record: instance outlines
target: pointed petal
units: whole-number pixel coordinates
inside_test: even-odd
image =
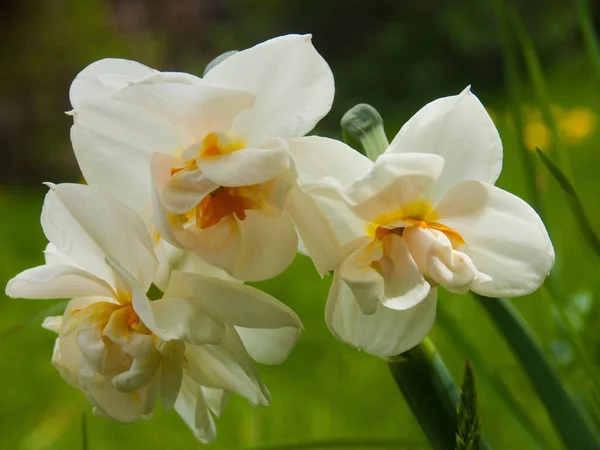
[[[69,95],[71,104],[75,108],[79,107],[82,103],[95,97],[101,97],[106,96],[126,86],[131,82],[138,81],[155,73],[156,71],[135,61],[120,59],[107,58],[95,62],[89,65],[78,74],[71,85]]]
[[[192,431],[195,437],[203,443],[210,443],[216,439],[216,430],[214,421],[208,411],[201,386],[195,382],[188,376],[184,376],[180,392],[175,403],[174,407],[177,412]]]
[[[480,101],[467,88],[461,94],[436,100],[428,104],[415,114],[402,128],[392,142],[386,153],[429,153],[438,155],[444,158],[444,170],[436,184],[437,194],[441,196],[455,183],[464,180],[475,180],[494,184],[500,174],[502,165],[502,145],[497,129]]]
[[[257,362],[262,364],[273,365],[281,364],[285,361],[300,338],[301,334],[300,328],[291,327],[268,329],[247,328],[235,327],[246,348],[251,358]]]
[[[146,288],[150,286],[158,266],[154,253],[153,245],[145,226],[137,214],[111,196],[90,186],[70,184],[53,185],[45,200],[42,215],[42,226],[46,235],[59,251],[70,257],[83,268],[108,281],[114,278],[105,261],[105,257],[110,257],[117,261]]]
[[[302,136],[312,129],[319,120],[329,112],[333,100],[334,90],[333,76],[328,65],[313,47],[310,36],[289,35],[272,39],[235,54],[226,59],[209,71],[204,80],[224,83],[255,94],[257,98],[253,107],[240,115],[232,130],[237,135],[249,138],[249,146],[260,144],[270,137],[291,137]]]
[[[63,265],[43,265],[23,271],[9,281],[6,287],[6,295],[13,298],[46,299],[83,297],[88,296],[103,296],[114,297],[115,293],[109,284],[89,272],[73,266]]]

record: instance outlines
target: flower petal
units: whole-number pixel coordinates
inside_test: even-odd
[[[464,181],[456,185],[444,198],[435,210],[440,222],[458,232],[466,242],[459,250],[469,256],[478,271],[492,278],[476,277],[472,284],[472,290],[483,295],[494,297],[527,295],[539,288],[550,271],[554,262],[554,250],[544,225],[535,211],[521,199],[496,187],[475,181]]]
[[[105,262],[105,257],[111,257],[130,273],[147,289],[150,285],[158,267],[151,239],[141,219],[130,209],[111,196],[90,186],[70,184],[53,185],[45,200],[42,213],[42,226],[47,237],[60,252],[71,258],[83,268],[105,280],[114,280],[112,272]]]
[[[288,171],[290,158],[286,142],[281,139],[273,139],[261,148],[248,148],[223,154],[199,157],[197,162],[205,177],[218,185],[231,187],[253,185],[266,182]]]
[[[52,264],[40,266],[23,271],[8,282],[6,289],[6,295],[13,298],[46,299],[83,297],[88,296],[103,296],[114,297],[115,293],[109,284],[89,272],[73,266]]]
[[[336,338],[367,353],[384,358],[392,357],[401,354],[419,344],[429,332],[434,322],[436,312],[437,296],[437,289],[431,289],[428,296],[422,301],[412,308],[404,310],[393,310],[380,305],[375,313],[371,315],[363,314],[349,288],[338,276],[334,281],[327,301],[326,314],[327,325]]]
[[[378,159],[368,175],[358,180],[346,189],[346,197],[356,214],[367,221],[376,221],[380,223],[388,216],[398,215],[403,209],[419,200],[428,190],[432,186],[444,167],[444,160],[439,156],[431,154],[420,154],[416,153],[398,154],[382,154]]]
[[[273,365],[281,364],[285,361],[300,338],[301,334],[300,328],[296,327],[289,327],[270,329],[247,328],[235,327],[246,348],[251,358],[257,362],[262,364]]]
[[[196,207],[206,195],[217,189],[219,185],[208,179],[204,173],[199,169],[194,170],[182,170],[169,177],[166,186],[160,193],[161,200],[166,210],[173,214],[184,214]]]
[[[332,139],[316,136],[309,136],[287,139],[287,143],[295,161],[300,183],[321,182],[325,183],[334,181],[341,186],[346,186],[367,175],[373,166],[373,162],[363,155],[342,142]]]
[[[89,65],[78,74],[71,85],[69,95],[72,106],[76,108],[90,98],[106,96],[126,86],[131,82],[138,81],[155,73],[156,71],[135,61],[120,59],[107,58],[95,62]]]
[[[436,185],[437,195],[443,195],[454,183],[464,180],[475,180],[494,184],[500,174],[502,166],[502,145],[497,129],[480,101],[467,88],[461,94],[436,100],[428,104],[420,110],[403,126],[390,145],[386,153],[429,153],[438,155],[444,158],[444,169]]]
[[[430,289],[430,285],[425,279],[411,255],[408,248],[404,242],[403,238],[394,234],[391,234],[384,237],[383,241],[385,250],[383,258],[379,262],[380,269],[384,282],[384,291],[381,299],[381,303],[388,308],[396,310],[405,310],[413,307],[424,299],[428,294]]]
[[[71,130],[71,139],[76,158],[83,175],[88,183],[98,187],[115,196],[137,211],[148,206],[150,193],[150,159],[153,152],[173,153],[186,147],[180,136],[159,119],[138,107],[110,99],[102,99],[78,108],[74,116],[74,124]]]
[[[372,264],[382,259],[383,249],[381,244],[366,236],[350,242],[342,249],[343,256],[343,260],[338,271],[340,279],[345,283],[352,292],[363,314],[373,314],[378,308],[379,302],[383,295],[384,291],[384,280],[382,275]]]
[[[289,308],[271,296],[258,289],[235,282],[189,273],[174,271],[171,276],[171,280],[164,297],[178,297],[188,299],[190,303],[195,303],[199,308],[221,322],[247,328],[254,328],[275,329],[289,327],[302,328],[302,323],[296,314]],[[171,300],[165,300],[166,304]]]
[[[317,203],[311,196],[304,192],[296,185],[289,192],[286,198],[285,209],[291,217],[306,250],[308,254],[312,259],[319,274],[322,276],[326,273],[336,268],[339,263],[340,245],[339,241],[332,227],[324,213],[319,207]]]
[[[180,392],[175,403],[174,407],[177,412],[192,431],[195,437],[203,443],[210,443],[216,439],[216,427],[213,419],[208,411],[207,407],[201,386],[195,382],[188,376],[184,376]]]
[[[219,345],[188,346],[186,350],[186,357],[188,361],[187,374],[195,381],[204,386],[217,389],[222,389],[240,394],[254,404],[268,404],[270,400],[268,391],[260,379],[237,333],[233,327],[228,327],[224,341]]]
[[[312,129],[319,120],[329,112],[334,97],[334,80],[329,66],[313,47],[310,35],[288,35],[272,39],[235,54],[226,59],[210,70],[203,79],[213,82],[221,82],[258,95],[253,107],[240,115],[233,128],[234,134],[249,138],[249,145],[260,144],[270,137],[295,137],[304,135]]]
[[[179,136],[184,146],[192,145],[197,143],[210,133],[217,133],[228,134],[237,116],[254,104],[255,94],[231,87],[207,82],[199,78],[187,74],[157,73],[112,94],[111,98],[127,104],[136,106],[142,111],[161,121]]]

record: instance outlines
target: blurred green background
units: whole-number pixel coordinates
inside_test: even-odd
[[[598,172],[600,165],[600,78],[595,76],[583,42],[574,3],[559,0],[514,2],[541,62],[547,90],[531,80],[522,50],[527,43],[509,26],[515,58],[514,82],[507,91],[506,54],[495,3],[486,0],[410,2],[406,1],[214,0],[25,0],[0,2],[0,232],[0,286],[21,270],[42,263],[45,241],[38,221],[45,190],[42,181],[69,182],[81,180],[69,143],[68,86],[76,74],[89,63],[104,57],[132,58],[155,68],[201,74],[208,61],[226,50],[246,48],[270,37],[291,32],[312,33],[314,44],[330,64],[336,78],[336,98],[332,112],[314,132],[339,139],[339,118],[358,101],[372,103],[383,115],[390,138],[422,104],[441,96],[456,94],[469,84],[489,110],[503,137],[505,161],[499,185],[532,202],[533,187],[542,201],[538,202],[556,249],[557,260],[552,277],[552,295],[545,290],[513,301],[542,341],[543,347],[565,384],[597,426],[600,422],[600,404],[591,383],[600,366],[600,281],[597,256],[589,249],[563,195],[532,151],[537,145],[568,168],[593,224],[600,223]],[[259,368],[274,398],[270,407],[254,407],[234,396],[218,424],[218,441],[209,448],[222,449],[335,438],[399,440],[397,448],[428,448],[426,440],[395,386],[384,361],[360,353],[334,340],[325,327],[323,310],[330,279],[321,280],[306,258],[300,257],[283,275],[259,285],[291,306],[302,317],[307,331],[289,360],[283,366]],[[202,447],[174,412],[157,411],[155,419],[125,426],[93,416],[84,395],[67,385],[50,363],[54,335],[28,320],[56,302],[7,299],[2,292],[0,302],[0,449],[81,449],[81,415],[86,412],[90,449],[186,449]],[[483,310],[471,296],[458,297],[443,292],[439,304],[438,319],[431,335],[456,380],[460,379],[465,359],[473,360],[479,391],[484,431],[495,449],[564,448],[530,383]],[[600,21],[600,2],[592,2],[591,18]]]

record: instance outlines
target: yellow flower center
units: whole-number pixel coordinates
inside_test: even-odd
[[[387,234],[396,234],[401,236],[405,227],[412,226],[417,226],[427,229],[435,229],[445,234],[449,239],[453,245],[465,244],[464,238],[456,231],[438,222],[438,218],[430,203],[423,200],[418,200],[393,212],[380,215],[372,222],[368,224],[366,230],[367,234],[380,242]]]
[[[262,209],[265,202],[274,196],[277,180],[273,179],[266,182],[253,185],[234,187],[219,187],[202,199],[193,209],[182,215],[173,217],[174,220],[181,220],[186,223],[194,222],[196,227],[204,229],[216,224],[226,217],[235,215],[239,220],[244,220],[247,216],[246,211],[253,209]],[[211,157],[231,153],[246,148],[246,143],[242,140],[228,139],[211,132],[203,140],[199,147],[199,157]],[[171,168],[171,176],[183,170],[198,170],[198,158],[193,158],[186,161],[183,166]]]

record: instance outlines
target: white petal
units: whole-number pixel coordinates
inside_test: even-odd
[[[468,256],[460,251],[453,249],[451,241],[444,233],[434,229],[425,229],[419,226],[412,226],[404,229],[402,237],[409,249],[412,257],[424,275],[432,279],[453,292],[466,292],[477,273],[476,269]]]
[[[203,391],[200,385],[187,376],[184,376],[180,392],[174,406],[177,412],[192,431],[197,439],[204,443],[209,443],[215,440],[216,436],[216,431],[214,421],[209,412],[203,395]]]
[[[227,271],[236,278],[246,281],[258,281],[271,278],[279,274],[289,266],[295,257],[298,245],[298,238],[291,218],[285,214],[270,215],[258,210],[247,210],[245,220],[239,220],[233,216],[226,217],[217,224],[197,232],[198,241],[197,252],[208,262]]]
[[[316,51],[312,45],[310,36],[288,35],[269,40],[249,49],[234,54],[216,66],[205,75],[205,80],[224,83],[255,94],[257,98],[253,107],[240,115],[233,128],[234,134],[250,138],[249,145],[260,144],[270,137],[293,137],[302,136],[312,129],[319,120],[329,112],[333,100],[334,90],[334,80],[330,69],[325,61]]]
[[[175,404],[183,383],[184,361],[185,344],[178,342],[171,342],[164,345],[176,348],[174,357],[166,356],[162,358],[160,381],[161,389],[160,389],[163,408],[168,411],[172,408]]]
[[[432,289],[427,297],[414,307],[406,310],[393,310],[381,305],[373,315],[363,315],[351,291],[339,278],[335,278],[327,301],[326,316],[327,324],[331,332],[340,340],[367,353],[384,358],[398,355],[412,348],[420,343],[429,332],[434,322],[436,310],[437,296],[437,289]]]
[[[148,205],[150,194],[150,159],[153,152],[173,153],[187,146],[180,136],[161,120],[139,108],[125,103],[109,99],[102,99],[78,108],[74,116],[75,122],[71,130],[71,141],[80,168],[87,182],[114,195],[133,209],[139,211]]]
[[[398,310],[405,310],[413,307],[424,299],[428,294],[430,289],[430,285],[424,278],[412,257],[402,237],[392,234],[384,237],[383,241],[385,250],[383,258],[379,261],[380,269],[384,282],[384,291],[381,301],[383,305],[391,309]]]
[[[255,100],[255,94],[223,85],[212,84],[187,74],[169,74],[158,73],[114,93],[111,98],[134,106],[158,119],[180,136],[181,141],[185,146],[197,143],[209,133],[228,133],[237,116],[243,111],[252,106]]]
[[[221,345],[187,346],[186,353],[188,364],[187,373],[193,379],[204,386],[219,389],[223,389],[240,394],[254,404],[268,404],[270,400],[269,393],[259,377],[236,331],[232,327],[227,329],[226,338]]]
[[[258,289],[235,282],[189,273],[174,271],[171,276],[170,284],[165,292],[165,309],[171,297],[179,297],[187,299],[191,303],[196,304],[198,308],[221,322],[247,328],[257,328],[274,329],[288,327],[302,328],[302,323],[296,314],[289,308],[271,296]]]
[[[246,148],[228,153],[210,156],[203,156],[198,158],[198,164],[206,178],[219,185],[232,187],[252,185],[266,182],[286,172],[289,166],[289,154],[286,142],[281,139],[273,139],[263,148]]]
[[[154,254],[153,244],[143,222],[134,212],[111,196],[90,186],[70,184],[52,186],[45,200],[42,215],[42,226],[46,235],[59,251],[70,257],[82,267],[107,281],[114,277],[105,262],[105,257],[111,257],[138,280],[144,288],[149,287],[159,265]]]
[[[45,329],[58,333],[60,332],[60,328],[62,324],[62,316],[47,316],[49,317],[45,317],[42,323],[42,327]]]
[[[99,97],[106,96],[127,85],[131,82],[140,80],[157,72],[156,71],[135,61],[120,59],[107,58],[95,62],[89,65],[78,74],[71,85],[69,95],[72,106],[76,108],[85,101],[95,97]]]
[[[377,160],[370,173],[347,188],[346,195],[356,214],[367,221],[376,221],[380,223],[391,214],[400,215],[403,209],[420,200],[433,184],[441,172],[445,161],[439,156],[431,154],[392,154],[382,154]]]
[[[226,405],[230,395],[230,393],[223,390],[204,387],[202,387],[202,392],[206,403],[209,409],[216,417],[220,417]]]
[[[308,254],[312,259],[318,272],[322,276],[326,273],[336,268],[339,263],[340,245],[339,241],[332,227],[324,213],[319,207],[315,200],[297,186],[293,186],[286,198],[285,208],[292,218],[304,246]]]
[[[373,166],[373,162],[363,155],[342,142],[332,139],[316,136],[303,137],[287,139],[287,143],[295,161],[300,183],[325,182],[329,180],[334,180],[341,186],[346,186],[367,175]]]
[[[442,156],[445,162],[444,169],[436,186],[439,195],[443,195],[454,183],[464,180],[475,180],[493,184],[497,179],[502,169],[502,144],[495,126],[482,104],[467,88],[461,94],[436,100],[428,104],[415,114],[402,128],[392,142],[386,153],[407,152],[431,153]]]
[[[377,310],[379,302],[384,293],[384,279],[381,273],[372,265],[383,257],[383,245],[366,236],[350,242],[342,249],[343,255],[343,260],[338,271],[340,279],[344,281],[352,292],[364,314],[372,314]]]
[[[182,170],[169,177],[167,184],[164,189],[160,192],[160,196],[166,210],[173,214],[184,214],[196,207],[206,195],[217,189],[219,185],[208,179],[200,169],[194,170]]]
[[[6,295],[13,298],[46,299],[83,297],[88,296],[105,296],[112,297],[116,295],[110,285],[103,280],[84,270],[73,266],[52,264],[40,266],[26,270],[22,272],[9,281],[6,287]]]
[[[477,270],[492,278],[478,277],[473,281],[471,289],[483,295],[494,297],[527,295],[540,287],[554,264],[554,251],[545,227],[538,215],[529,205],[519,198],[498,188],[476,181],[466,181],[457,184],[446,196],[435,210],[440,222],[461,234],[466,243],[459,249],[470,257]]]
[[[290,327],[270,329],[263,329],[235,327],[238,333],[252,359],[262,364],[273,365],[280,364],[285,361],[300,338],[301,334],[301,330],[296,327]]]

